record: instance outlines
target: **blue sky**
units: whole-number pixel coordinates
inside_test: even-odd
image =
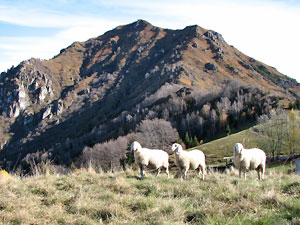
[[[300,82],[300,73],[297,69],[299,63],[300,43],[300,31],[299,27],[300,17],[300,0],[289,0],[285,1],[277,0],[209,0],[187,0],[183,1],[175,0],[153,0],[149,1],[143,0],[111,0],[107,1],[101,0],[89,0],[85,1],[75,0],[0,0],[0,72],[5,71],[13,65],[17,65],[22,61],[32,57],[44,59],[48,59],[59,53],[60,49],[64,48],[76,41],[83,41],[100,35],[116,26],[130,23],[139,19],[144,19],[156,26],[174,29],[181,29],[186,26],[196,24],[204,28],[214,30],[222,34],[227,43],[234,46],[247,55],[276,68],[282,73],[294,78]]]

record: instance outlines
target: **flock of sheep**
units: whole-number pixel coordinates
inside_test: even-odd
[[[266,154],[261,150],[257,148],[245,149],[242,144],[238,143],[234,147],[233,151],[234,159],[234,164],[238,169],[240,178],[243,171],[244,175],[244,179],[246,180],[246,170],[256,170],[258,175],[258,180],[264,179],[264,176],[266,164]],[[154,167],[157,171],[156,176],[160,174],[161,168],[164,168],[169,178],[170,176],[168,167],[169,165],[169,157],[168,153],[162,150],[144,148],[135,140],[131,145],[131,151],[135,151],[134,152],[135,163],[140,167],[141,179],[143,180],[145,175],[144,171],[144,167],[150,166]],[[187,151],[183,150],[181,145],[175,142],[170,149],[175,153],[175,164],[178,168],[180,172],[181,179],[186,179],[187,173],[189,169],[194,170],[198,170],[198,176],[201,170],[203,181],[206,172],[205,157],[204,153],[202,151],[198,150]]]

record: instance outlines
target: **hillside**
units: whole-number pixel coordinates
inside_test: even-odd
[[[137,179],[138,172],[130,170],[124,172],[108,173],[95,173],[92,169],[88,171],[78,171],[63,175],[49,173],[23,178],[16,177],[7,181],[1,181],[0,198],[0,210],[1,224],[99,224],[300,224],[299,210],[300,184],[300,176],[288,174],[286,169],[292,169],[287,165],[284,171],[279,171],[267,168],[265,181],[257,181],[255,172],[250,174],[247,181],[238,178],[237,173],[232,171],[227,174],[213,173],[208,174],[205,181],[202,181],[191,172],[187,180],[183,182],[173,177],[175,171],[171,171],[172,178],[168,179],[165,174],[156,177],[150,173],[143,182]]]
[[[98,37],[89,39],[85,42],[75,42],[50,60],[30,59],[0,75],[0,165],[6,168],[29,164],[28,160],[33,157],[54,160],[58,163],[70,165],[82,152],[86,146],[90,147],[94,144],[136,132],[137,125],[143,121],[157,118],[169,121],[179,134],[182,139],[187,131],[190,136],[211,141],[217,134],[224,133],[227,125],[236,130],[240,124],[254,124],[257,117],[263,114],[268,114],[272,108],[285,107],[300,96],[300,86],[296,81],[280,73],[276,69],[245,55],[226,43],[219,33],[196,26],[189,26],[182,30],[161,29],[141,19],[133,23],[118,27]]]
[[[252,128],[221,138],[204,144],[194,148],[201,150],[205,153],[206,157],[206,161],[208,165],[213,164],[224,164],[225,162],[224,157],[231,157],[233,154],[233,146],[237,143],[241,143],[248,148],[250,148],[259,147],[261,139],[260,134],[253,132]]]

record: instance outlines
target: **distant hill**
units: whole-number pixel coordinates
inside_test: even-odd
[[[115,28],[98,37],[89,39],[85,42],[76,42],[61,51],[57,56],[49,60],[30,59],[0,74],[0,165],[4,167],[25,163],[27,154],[41,154],[60,163],[69,163],[80,154],[85,146],[92,146],[96,143],[119,137],[135,131],[137,124],[146,119],[160,118],[171,122],[183,139],[186,133],[192,137],[209,140],[223,133],[228,129],[240,129],[240,125],[253,124],[258,116],[266,114],[273,108],[286,107],[300,95],[300,87],[297,81],[279,73],[276,69],[245,55],[232,46],[228,45],[219,33],[196,26],[189,26],[182,30],[161,29],[141,19],[133,23]]]

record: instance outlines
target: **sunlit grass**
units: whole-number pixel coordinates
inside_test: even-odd
[[[108,173],[96,173],[91,170],[82,170],[65,175],[48,174],[22,178],[15,177],[2,183],[0,191],[0,218],[1,224],[182,224],[186,223],[197,224],[300,224],[299,210],[300,206],[300,176],[289,174],[272,168],[267,170],[265,181],[259,181],[255,172],[250,172],[246,181],[238,178],[237,172],[233,170],[226,173],[211,173],[206,176],[207,180],[203,181],[193,173],[189,173],[187,180],[183,181],[174,177],[174,171],[172,171],[172,178],[168,179],[164,173],[157,177],[149,172],[143,181],[138,179],[139,171],[128,170],[124,172]]]
[[[233,155],[233,148],[236,143],[242,143],[247,148],[258,147],[259,145],[259,135],[254,132],[251,131],[251,128],[244,130],[234,134],[212,141],[208,142],[196,147],[195,148],[203,151],[206,156],[206,163],[209,164],[224,164],[225,162],[224,157],[229,157]]]

